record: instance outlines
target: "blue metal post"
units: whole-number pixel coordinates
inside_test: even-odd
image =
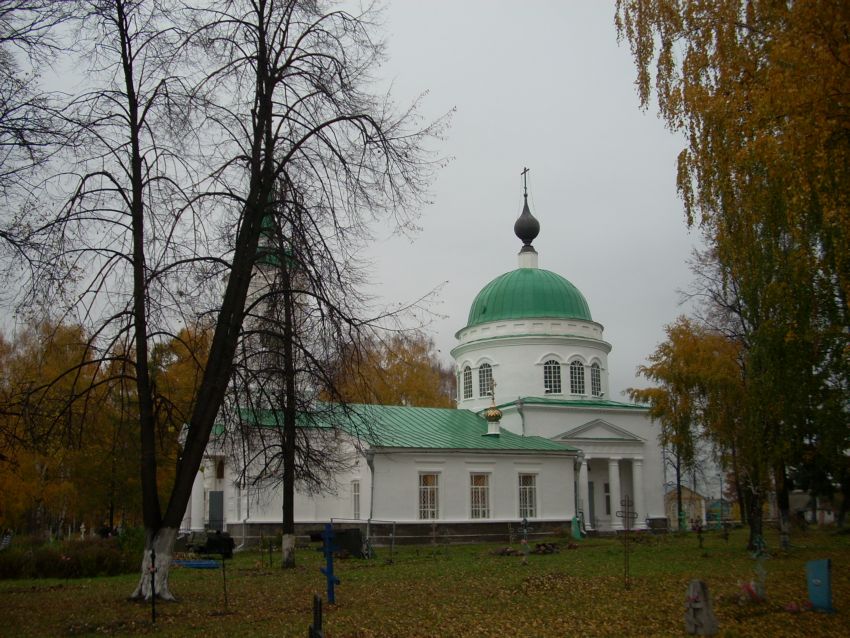
[[[327,523],[322,534],[323,544],[323,550],[326,561],[326,567],[319,569],[327,578],[327,595],[329,604],[335,604],[335,597],[334,586],[340,583],[339,579],[333,574],[333,554],[337,549],[333,542],[335,537],[332,524]]]

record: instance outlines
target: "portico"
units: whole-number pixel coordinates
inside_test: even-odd
[[[583,518],[587,529],[601,531],[609,530],[616,531],[624,529],[624,520],[615,513],[622,511],[621,500],[627,496],[632,499],[632,509],[637,515],[630,529],[646,529],[646,519],[650,517],[646,509],[645,502],[643,476],[643,459],[618,457],[596,458],[584,455],[577,462],[577,498],[576,509]]]

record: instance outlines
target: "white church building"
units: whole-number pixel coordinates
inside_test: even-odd
[[[621,500],[630,497],[635,515],[633,529],[666,526],[663,493],[663,462],[657,428],[649,420],[647,407],[608,399],[608,355],[612,346],[603,339],[603,325],[593,320],[585,296],[563,276],[538,268],[538,254],[532,245],[540,226],[529,210],[526,196],[524,208],[513,229],[522,243],[517,268],[492,279],[473,300],[465,326],[456,333],[457,343],[451,353],[457,366],[457,409],[420,408],[397,406],[352,406],[363,427],[338,422],[337,445],[350,462],[325,493],[296,492],[295,517],[298,533],[312,532],[328,521],[367,527],[374,541],[382,542],[393,529],[396,541],[425,542],[436,534],[453,540],[504,539],[524,518],[537,534],[566,530],[576,516],[586,531],[613,532],[624,528]],[[282,489],[278,486],[242,486],[238,463],[212,439],[182,526],[188,530],[221,529],[246,543],[274,534],[281,529]]]

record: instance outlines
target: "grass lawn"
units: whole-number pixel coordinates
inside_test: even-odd
[[[388,550],[381,550],[377,560],[335,560],[341,584],[337,588],[337,605],[325,606],[326,637],[418,636],[683,636],[685,592],[690,579],[701,578],[708,583],[722,636],[850,636],[850,536],[818,531],[795,534],[789,554],[777,552],[778,538],[771,532],[766,539],[771,556],[765,560],[767,601],[761,604],[739,603],[740,583],[754,579],[755,561],[744,550],[745,530],[738,530],[725,542],[719,534],[707,533],[701,550],[695,534],[650,537],[631,546],[631,589],[624,589],[623,544],[613,539],[590,539],[579,542],[579,548],[550,555],[531,555],[527,566],[517,557],[493,556],[494,545],[477,545],[401,548],[393,564],[387,564]],[[304,549],[297,554],[298,566],[294,571],[268,567],[268,558],[255,553],[241,553],[226,565],[229,606],[224,608],[221,571],[173,568],[169,585],[181,602],[157,604],[157,625],[150,625],[150,606],[125,601],[135,584],[136,576],[75,580],[32,580],[0,581],[0,636],[162,635],[167,636],[305,636],[311,619],[312,594],[325,592],[321,552]],[[831,558],[834,614],[786,612],[787,604],[806,602],[805,561],[822,558]]]

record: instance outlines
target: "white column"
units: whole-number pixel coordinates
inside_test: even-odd
[[[636,529],[646,529],[646,518],[648,514],[645,510],[645,504],[642,467],[643,463],[642,459],[632,459],[632,482],[633,490],[634,510],[637,514],[633,527]]]
[[[583,513],[584,517],[585,527],[592,530],[592,522],[590,518],[589,491],[588,480],[588,463],[589,459],[579,457],[578,462],[580,463],[579,468],[579,478],[578,482],[579,496],[579,506]]]
[[[615,530],[623,529],[623,519],[616,516],[616,512],[622,509],[620,502],[621,498],[619,467],[619,459],[615,458],[611,458],[608,462],[609,476],[609,483],[611,528]]]
[[[196,476],[192,488],[190,506],[190,529],[193,531],[203,531],[205,526],[204,523],[204,476],[203,472],[199,471]]]

